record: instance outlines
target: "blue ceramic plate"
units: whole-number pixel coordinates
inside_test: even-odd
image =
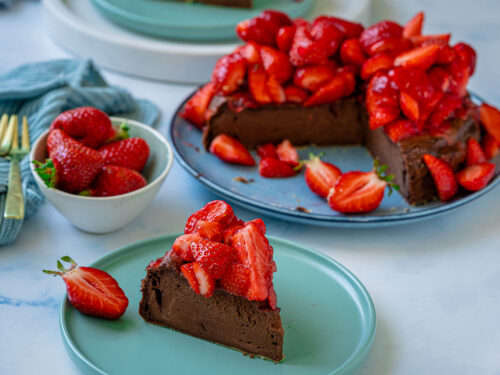
[[[474,193],[461,196],[448,203],[435,202],[417,207],[411,206],[397,193],[385,197],[379,208],[368,214],[346,215],[331,210],[324,200],[311,192],[305,182],[303,172],[291,178],[275,179],[262,178],[258,173],[258,168],[238,166],[225,163],[202,148],[200,131],[177,114],[184,104],[182,104],[172,119],[169,134],[178,161],[185,169],[207,187],[223,198],[257,212],[290,221],[326,226],[369,227],[400,224],[429,218],[453,210],[482,196],[494,188],[500,181],[499,172],[486,188]],[[307,159],[309,153],[325,152],[323,159],[338,166],[342,171],[357,170],[372,170],[373,160],[365,148],[356,146],[316,147],[299,147],[298,152],[301,159]],[[239,175],[251,183],[243,183],[234,179]],[[256,161],[259,158],[252,152]],[[473,97],[479,103],[479,98]]]
[[[254,8],[246,9],[207,5],[194,2],[186,3],[167,0],[92,0],[97,9],[112,21],[126,28],[142,33],[162,38],[190,41],[204,41],[211,42],[236,39],[235,27],[238,22],[255,16],[265,9],[275,9],[285,12],[292,18],[305,16],[314,4],[314,0],[254,0]]]
[[[129,307],[123,317],[113,322],[84,315],[75,310],[65,297],[59,314],[63,339],[68,352],[77,365],[87,374],[219,374],[250,374],[309,374],[352,374],[368,354],[375,334],[376,322],[374,307],[369,295],[358,279],[340,264],[319,253],[280,239],[268,237],[275,251],[274,257],[278,270],[273,277],[285,333],[284,346],[285,360],[279,364],[260,359],[252,359],[238,352],[165,328],[146,323],[138,314],[141,280],[145,275],[145,268],[151,260],[158,258],[171,246],[177,235],[169,235],[135,243],[115,251],[94,262],[92,266],[105,270],[117,279],[130,301]]]

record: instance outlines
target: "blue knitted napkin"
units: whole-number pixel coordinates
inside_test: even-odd
[[[30,136],[32,144],[51,123],[58,114],[69,109],[82,106],[94,106],[111,115],[117,115],[136,120],[149,125],[153,125],[159,117],[159,110],[157,106],[148,101],[133,98],[129,92],[121,88],[108,85],[90,60],[55,60],[51,61],[23,65],[0,76],[0,113],[26,115],[29,123]],[[11,244],[19,233],[23,224],[23,220],[5,220],[3,216],[8,180],[9,163],[5,158],[0,158],[0,245]],[[36,212],[45,199],[38,188],[31,173],[28,155],[21,162],[22,185],[25,202],[26,219]]]

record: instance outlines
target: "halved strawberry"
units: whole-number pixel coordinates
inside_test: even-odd
[[[424,154],[423,159],[434,181],[437,192],[439,197],[441,201],[445,202],[451,200],[456,194],[458,190],[458,186],[453,170],[449,164],[443,160],[429,154]]]
[[[271,143],[267,143],[262,145],[257,146],[256,150],[259,157],[263,158],[268,157],[274,158],[278,159],[278,156],[276,152],[276,147]]]
[[[454,111],[462,106],[462,99],[455,96],[449,94],[445,94],[440,101],[434,110],[429,120],[430,124],[437,127],[444,121],[448,119],[449,117],[453,115]]]
[[[375,43],[366,51],[369,56],[373,56],[380,53],[386,53],[392,55],[397,55],[402,53],[412,48],[411,41],[405,38],[401,37],[390,37],[392,38],[383,39]]]
[[[219,222],[215,222],[200,220],[196,224],[195,229],[198,234],[202,237],[211,241],[221,242],[223,233],[226,228],[226,226]]]
[[[435,63],[438,64],[445,65],[450,63],[455,59],[457,58],[457,54],[453,48],[448,45],[440,45],[440,47]]]
[[[433,86],[438,90],[444,92],[448,92],[450,85],[450,81],[451,79],[449,73],[445,69],[436,66],[431,68],[427,73],[427,75]]]
[[[288,26],[284,26],[279,29],[278,32],[276,36],[276,44],[281,52],[288,53],[292,44],[293,40],[296,30],[296,26],[294,25],[290,25]]]
[[[362,32],[363,32],[364,28],[361,24],[345,20],[340,18],[329,16],[321,16],[317,18],[316,17],[316,21],[322,20],[326,20],[333,24],[337,29],[343,33],[346,38],[355,38],[359,37]]]
[[[418,101],[414,99],[411,95],[405,92],[401,92],[400,95],[400,103],[401,109],[405,115],[407,117],[411,120],[415,121],[416,123],[419,119],[419,105]]]
[[[276,103],[280,104],[285,102],[286,100],[286,96],[283,88],[273,75],[268,78],[267,84],[267,88],[269,95],[274,103]]]
[[[433,35],[417,35],[410,38],[413,45],[417,47],[425,45],[435,44],[446,45],[450,42],[451,34],[435,34]]]
[[[404,52],[396,57],[394,61],[394,66],[401,66],[407,68],[419,68],[425,70],[431,67],[435,63],[440,47],[439,45],[433,45],[435,44],[426,46],[414,48],[414,49]]]
[[[181,258],[187,262],[195,261],[193,255],[191,251],[191,244],[195,241],[201,239],[200,233],[191,233],[182,235],[176,238],[172,247],[172,251]]]
[[[315,40],[311,34],[307,25],[302,25],[297,27],[292,44],[289,51],[290,61],[292,64],[299,67],[302,66],[314,64],[325,64],[328,60],[328,53],[324,43],[321,43]]]
[[[292,65],[290,64],[288,55],[271,47],[265,46],[260,47],[260,53],[262,61],[263,66],[268,76],[275,78],[278,83],[282,83],[286,81],[291,77],[292,73]]]
[[[214,84],[215,83],[211,82],[206,84],[201,88],[188,100],[184,106],[183,110],[180,112],[180,116],[184,118],[192,123],[196,126],[201,129],[205,124],[205,120],[204,115],[215,93]]]
[[[256,218],[244,224],[252,223],[256,225],[263,234],[266,234],[266,227],[264,221],[260,218]]]
[[[282,26],[290,25],[291,21],[285,13],[272,10],[264,10],[259,16],[242,21],[236,25],[236,33],[243,41],[253,41],[259,44],[273,46],[275,43],[275,38],[278,31]]]
[[[57,264],[58,271],[53,271],[43,270],[44,273],[56,276],[61,276],[66,285],[68,299],[74,308],[85,314],[99,317],[107,319],[117,319],[123,315],[129,303],[128,299],[114,278],[108,273],[102,270],[90,267],[78,267],[74,260],[67,256],[63,256],[60,260],[70,263],[70,267],[67,270],[58,259]]]
[[[223,56],[217,61],[212,74],[212,82],[214,82],[214,91],[223,93],[225,95],[229,94],[237,90],[240,85],[244,82],[246,71],[246,60],[239,54],[232,54]]]
[[[287,103],[300,103],[298,104],[305,102],[308,98],[309,96],[307,92],[293,85],[289,85],[285,87],[284,86],[284,91]]]
[[[413,121],[405,119],[400,119],[402,120],[397,120],[388,124],[384,126],[384,131],[391,140],[396,143],[404,140],[416,135],[420,133],[419,129]]]
[[[398,24],[394,22],[390,21],[381,21],[367,28],[363,31],[359,37],[359,40],[365,52],[370,56],[374,54],[373,47],[380,43],[379,42],[402,39],[403,28]]]
[[[328,65],[322,64],[324,65],[311,65],[296,69],[293,80],[295,85],[304,89],[314,92],[318,90],[321,86],[328,82],[334,77],[336,73],[334,69]]]
[[[225,244],[218,242],[208,240],[203,238],[199,238],[191,243],[191,251],[194,258],[210,275],[212,278],[217,279],[221,278],[226,269],[233,260],[231,247]]]
[[[208,298],[212,296],[215,289],[215,281],[205,269],[197,262],[181,265],[181,271],[188,281],[190,285],[194,292]]]
[[[469,69],[469,76],[473,75],[475,71],[476,63],[477,56],[475,50],[469,45],[465,43],[461,42],[462,43],[457,43],[453,48],[455,52],[459,55],[462,60],[466,62]]]
[[[487,160],[490,160],[498,154],[500,153],[500,143],[495,140],[490,134],[486,134],[483,138],[482,145],[483,150]]]
[[[322,161],[319,156],[315,156],[311,153],[309,156],[309,160],[303,161],[306,166],[305,175],[305,180],[310,190],[321,197],[326,199],[329,193],[330,189],[334,187],[338,179],[342,173],[338,167],[330,163]]]
[[[327,57],[333,56],[338,49],[344,37],[343,33],[332,23],[330,21],[322,19],[315,19],[312,24],[310,31],[311,35],[316,41],[318,43],[323,46],[323,47],[326,52]]]
[[[273,158],[269,157],[265,157],[260,160],[259,165],[259,174],[263,177],[272,178],[276,178],[289,177],[294,176],[297,172],[288,164],[278,159]]]
[[[253,97],[258,103],[263,104],[269,104],[273,101],[269,93],[267,84],[268,80],[267,74],[262,66],[257,64],[249,68],[248,75],[248,82],[249,90]]]
[[[194,271],[193,263],[186,263],[186,264],[181,265],[180,270],[183,275],[187,280],[190,286],[196,294],[200,294],[199,288],[199,284],[195,274]]]
[[[276,147],[276,151],[278,159],[286,163],[292,167],[295,167],[299,165],[299,157],[297,152],[295,148],[289,140],[285,139]]]
[[[185,234],[195,233],[197,222],[201,220],[220,223],[227,227],[244,223],[236,217],[232,208],[229,204],[221,200],[215,200],[208,203],[202,208],[192,214],[188,219],[185,226],[184,231]]]
[[[403,29],[402,35],[406,38],[410,38],[416,36],[421,35],[422,28],[424,20],[424,14],[423,12],[419,12],[410,20],[406,23]]]
[[[342,174],[328,196],[328,204],[333,210],[344,213],[364,213],[373,211],[378,207],[383,199],[386,186],[397,189],[399,188],[391,182],[394,176],[385,174],[386,166],[379,166],[376,160],[374,170],[370,172],[353,171]]]
[[[240,263],[232,263],[228,268],[222,278],[220,279],[219,284],[221,288],[230,293],[235,295],[246,296],[250,283],[250,276],[249,272],[248,267]]]
[[[400,117],[400,111],[399,107],[387,106],[377,106],[377,107],[373,108],[369,114],[369,127],[373,130],[390,123],[394,121]]]
[[[357,38],[351,38],[353,39],[348,39],[343,42],[340,49],[340,55],[342,62],[346,65],[352,64],[357,66],[361,66],[365,62],[366,58],[361,45]]]
[[[255,165],[255,161],[249,152],[241,142],[236,139],[225,134],[219,134],[213,139],[211,145],[210,143],[209,151],[218,157],[225,162],[243,165],[251,166]]]
[[[460,97],[463,97],[467,95],[467,87],[468,81],[470,77],[470,68],[468,64],[465,60],[460,59],[456,59],[446,66],[446,70],[450,75],[450,87],[449,91]]]
[[[469,191],[477,191],[485,187],[491,180],[494,177],[496,165],[492,163],[486,163],[486,162],[467,167],[456,174],[457,181],[462,187]]]
[[[381,53],[373,56],[367,59],[363,64],[361,68],[361,79],[367,80],[371,77],[376,73],[381,72],[388,70],[392,67],[394,58],[389,55],[385,53]]]
[[[482,148],[478,141],[472,138],[469,138],[467,142],[467,153],[466,166],[470,166],[487,162],[487,160]]]
[[[479,109],[480,119],[482,124],[485,129],[496,141],[496,142],[500,143],[500,111],[496,108],[486,103],[482,103]]]
[[[343,97],[351,95],[354,91],[355,81],[354,75],[350,72],[345,71],[341,73],[337,73],[330,81],[319,88],[304,104],[305,107],[311,106],[330,103],[335,101]]]
[[[248,66],[252,66],[254,64],[262,64],[260,53],[260,47],[256,42],[250,41],[245,44],[241,46],[239,46],[235,49],[234,53],[242,56],[246,61]]]

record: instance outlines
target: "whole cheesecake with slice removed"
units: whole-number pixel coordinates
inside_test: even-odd
[[[237,218],[229,205],[222,201],[212,201],[188,218],[184,235],[179,236],[165,255],[151,262],[146,269],[147,273],[142,283],[142,298],[138,311],[145,321],[172,329],[241,351],[252,356],[258,356],[279,363],[283,358],[283,329],[272,279],[277,267],[273,260],[273,249],[265,236],[266,229],[262,220],[258,219],[245,223]]]

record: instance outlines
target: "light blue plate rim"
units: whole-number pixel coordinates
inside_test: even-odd
[[[325,266],[338,270],[353,289],[358,297],[359,306],[364,315],[365,326],[363,335],[360,340],[360,344],[347,360],[339,367],[328,375],[340,375],[354,369],[364,361],[371,348],[375,337],[377,324],[375,307],[371,297],[366,288],[358,278],[348,269],[337,261],[326,255],[318,251],[278,237],[267,235],[266,236],[276,250],[280,248],[276,245],[282,244],[286,246],[291,247],[305,254]],[[59,312],[59,323],[62,337],[65,345],[73,360],[79,361],[78,365],[82,365],[98,374],[109,375],[93,364],[78,348],[74,342],[68,329],[65,319],[66,311],[72,307],[67,297],[67,293],[64,294]],[[92,262],[89,266],[98,268],[117,260],[114,259],[136,250],[145,244],[173,240],[183,233],[180,233],[159,236],[144,240],[138,241],[116,249]]]
[[[414,212],[393,214],[383,216],[367,215],[333,216],[303,212],[267,205],[255,200],[229,190],[200,174],[196,167],[187,162],[182,156],[179,150],[177,142],[174,136],[174,123],[184,105],[196,91],[190,94],[182,102],[175,111],[171,119],[168,133],[168,137],[175,150],[175,158],[185,170],[208,188],[214,192],[233,202],[251,210],[286,220],[321,226],[344,226],[351,227],[353,223],[357,227],[371,227],[402,224],[419,221],[446,213],[450,211],[458,208],[479,198],[494,189],[500,182],[500,173],[497,173],[493,180],[484,188],[476,192],[467,195],[449,203],[443,204]],[[485,102],[477,94],[470,93],[471,97],[475,102],[480,103]]]

